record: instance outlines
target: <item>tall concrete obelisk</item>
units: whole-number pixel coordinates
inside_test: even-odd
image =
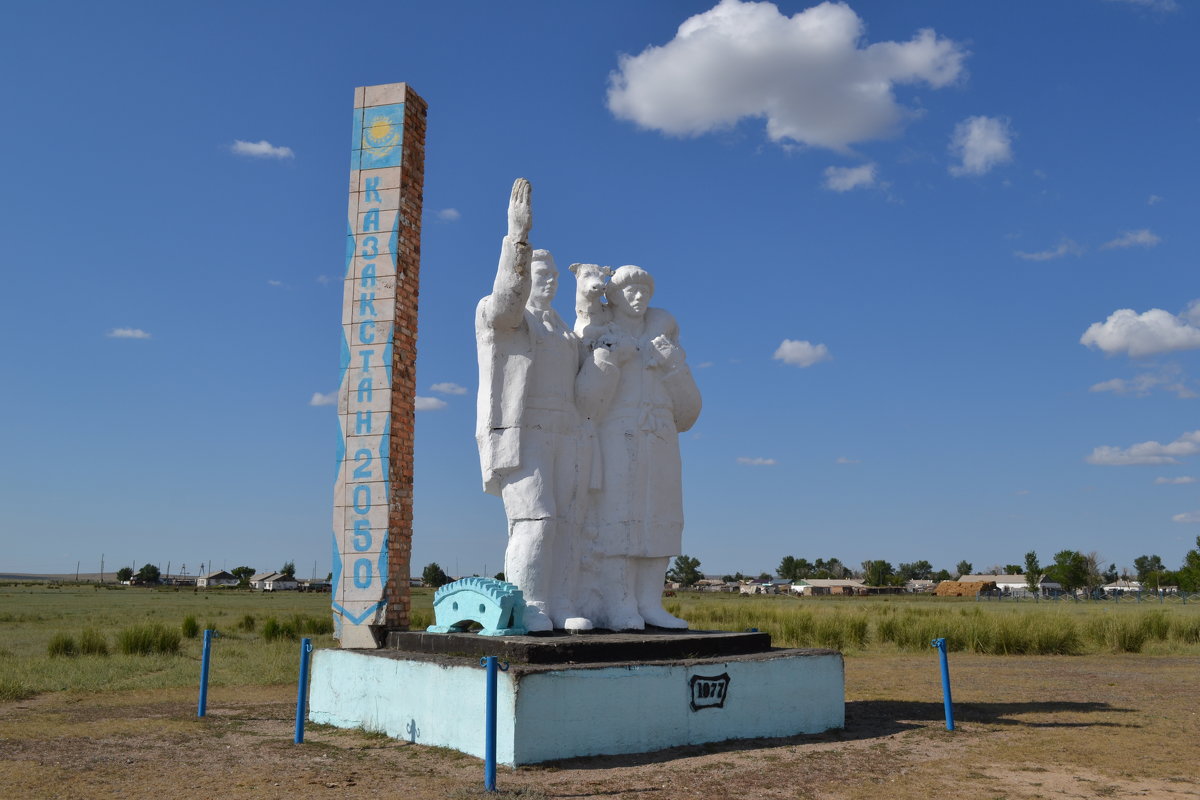
[[[342,327],[341,374],[338,397],[339,439],[333,522],[333,600],[335,634],[344,648],[374,648],[382,644],[386,630],[409,627],[416,341],[426,102],[402,82],[356,88],[354,101]]]

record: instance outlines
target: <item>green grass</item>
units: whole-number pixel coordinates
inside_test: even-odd
[[[1200,603],[1179,604],[1019,603],[976,602],[972,599],[920,597],[844,598],[747,597],[735,595],[683,592],[667,601],[667,610],[690,621],[692,629],[745,630],[753,628],[770,633],[776,647],[828,647],[854,654],[864,652],[927,651],[933,638],[945,638],[949,650],[994,655],[1073,655],[1102,652],[1176,654],[1200,654]]]
[[[107,656],[109,652],[107,640],[105,636],[93,628],[85,628],[80,635],[79,650],[80,654],[85,655],[90,655]]]
[[[298,638],[310,637],[317,648],[333,647],[330,595],[287,592],[213,591],[131,588],[110,591],[85,586],[55,587],[22,584],[0,586],[0,702],[23,699],[41,692],[123,690],[197,686],[201,640],[184,636],[188,617],[222,632],[212,641],[211,687],[294,683],[299,668]],[[750,597],[682,592],[667,601],[667,609],[689,620],[693,629],[745,630],[752,627],[770,633],[776,647],[835,647],[851,658],[872,653],[929,652],[931,638],[946,637],[951,650],[997,655],[1123,653],[1200,655],[1200,604],[1002,603],[931,597],[839,598]],[[433,623],[431,589],[414,590],[411,628],[419,630]],[[139,633],[124,635],[142,644],[125,652],[122,635],[131,629]]]
[[[110,591],[94,586],[62,587],[22,583],[0,585],[0,702],[24,699],[42,692],[128,690],[194,686],[198,685],[201,640],[185,637],[185,619],[205,620],[205,626],[222,631],[212,644],[210,684],[214,687],[290,683],[296,681],[299,661],[298,644],[289,640],[267,641],[255,630],[268,615],[296,625],[298,635],[313,637],[315,647],[334,647],[329,594],[289,592],[203,591],[130,587]],[[74,656],[50,655],[48,648],[57,635],[72,640]],[[134,652],[143,652],[148,637],[150,655],[128,654],[122,650],[122,633],[137,629]],[[428,609],[431,600],[416,592],[413,601]],[[156,624],[167,633],[147,634]],[[179,638],[172,653],[172,638]]]
[[[154,654],[173,655],[179,653],[182,636],[180,632],[166,627],[160,623],[145,623],[122,629],[117,636],[117,648],[123,655],[150,655]]]

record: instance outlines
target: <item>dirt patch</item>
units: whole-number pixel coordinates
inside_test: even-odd
[[[822,735],[689,746],[649,754],[575,759],[499,772],[500,796],[535,798],[814,798],[926,798],[939,795],[990,798],[1200,797],[1200,768],[1194,756],[1200,725],[1195,698],[1200,695],[1200,659],[1192,657],[951,657],[958,731],[945,731],[936,657],[897,655],[847,659],[847,728]],[[209,716],[196,719],[194,692],[181,690],[48,695],[0,706],[0,781],[5,796],[27,798],[153,798],[183,794],[190,797],[257,798],[266,796],[459,798],[481,796],[482,762],[454,751],[416,745],[362,732],[309,725],[305,745],[292,744],[294,695],[292,687],[216,688],[209,696]]]

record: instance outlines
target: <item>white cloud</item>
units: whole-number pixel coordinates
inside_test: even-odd
[[[329,406],[337,404],[337,391],[326,393],[314,393],[309,402],[309,406]]]
[[[415,401],[415,411],[419,412],[424,411],[430,411],[442,409],[446,407],[447,403],[439,398],[416,396]]]
[[[1184,319],[1161,309],[1154,308],[1140,314],[1130,309],[1120,309],[1112,313],[1105,322],[1090,325],[1080,339],[1081,344],[1098,348],[1108,354],[1125,353],[1132,357],[1137,357],[1173,351],[1200,348],[1200,328],[1194,326]],[[1194,306],[1184,313],[1190,317]]]
[[[827,360],[832,360],[832,356],[825,344],[813,344],[805,340],[794,340],[784,339],[775,352],[772,358],[782,361],[787,364],[802,367],[808,367]]]
[[[468,392],[467,388],[452,382],[441,382],[430,385],[430,389],[435,392],[451,395],[464,395]]]
[[[1032,261],[1046,261],[1062,257],[1066,255],[1079,255],[1084,251],[1076,242],[1064,237],[1056,247],[1041,251],[1034,252],[1014,251],[1014,255],[1019,258]]]
[[[114,328],[105,335],[109,338],[128,339],[152,339],[151,334],[143,330],[135,328]]]
[[[1031,494],[1031,491],[1027,489],[1022,489],[1014,492],[1014,495],[1019,496],[1025,496]]]
[[[266,282],[270,286],[280,288],[278,287],[283,287],[286,285],[282,281],[270,279]]]
[[[1151,194],[1147,200],[1147,204],[1152,206],[1162,202],[1163,198],[1155,194]]]
[[[923,83],[935,88],[947,87],[964,75],[963,62],[967,54],[961,45],[924,28],[906,42],[880,42],[865,46],[865,24],[847,4],[825,2],[787,17],[772,3],[723,0],[712,9],[684,20],[671,41],[661,46],[649,46],[636,56],[620,55],[618,69],[610,74],[607,104],[614,116],[669,135],[694,136],[734,126],[742,118],[765,118],[767,135],[774,142],[791,142],[845,152],[851,144],[893,135],[914,112],[898,104],[894,94],[895,85]]]
[[[1102,245],[1100,249],[1127,248],[1136,246],[1149,248],[1155,246],[1161,242],[1161,238],[1147,229],[1139,229],[1139,230],[1123,232],[1121,236]]]
[[[738,464],[754,466],[775,466],[777,462],[774,458],[748,457],[738,457],[736,460]]]
[[[1200,299],[1191,300],[1184,311],[1179,316],[1194,326],[1200,327]]]
[[[1008,119],[982,116],[972,116],[958,123],[951,136],[950,152],[962,162],[949,167],[950,174],[957,176],[985,174],[997,165],[1012,160],[1011,144],[1013,136]]]
[[[1197,479],[1191,476],[1180,476],[1175,478],[1161,477],[1156,478],[1154,482],[1157,485],[1182,485],[1195,483]]]
[[[1141,7],[1149,10],[1161,12],[1172,12],[1178,10],[1179,6],[1177,0],[1108,0],[1108,2],[1114,2]]]
[[[1096,465],[1115,466],[1169,464],[1179,463],[1178,458],[1194,455],[1200,452],[1200,430],[1184,434],[1174,441],[1164,444],[1154,441],[1149,441],[1133,445],[1125,449],[1109,446],[1096,447],[1086,459],[1088,463]]]
[[[1173,515],[1172,521],[1179,523],[1200,523],[1200,511],[1195,511]]]
[[[857,167],[841,167],[831,166],[826,168],[824,172],[825,179],[824,187],[837,192],[845,192],[857,188],[872,186],[875,182],[876,174],[876,166],[873,162]]]
[[[706,361],[700,363],[696,365],[695,369],[705,369],[710,368],[714,366],[714,362],[710,361]]]
[[[458,221],[461,217],[461,213],[456,208],[447,208],[437,211],[437,217],[439,221],[448,222]]]
[[[266,158],[287,159],[294,158],[294,153],[289,147],[275,146],[265,140],[261,140],[257,143],[239,140],[235,140],[230,149],[234,154],[258,158]]]
[[[328,275],[321,274],[316,277],[316,282],[322,285],[328,285],[331,281]]]
[[[1089,389],[1092,392],[1110,392],[1121,395],[1147,396],[1154,390],[1159,388],[1175,393],[1178,397],[1186,399],[1197,397],[1196,393],[1181,379],[1181,371],[1177,365],[1166,365],[1157,372],[1142,372],[1129,379],[1115,378],[1092,385]]]
[[[1106,381],[1100,382],[1092,385],[1088,390],[1092,392],[1113,392],[1119,394],[1131,393],[1132,389],[1129,383],[1123,379],[1117,378]]]
[[[857,459],[851,459],[847,457],[841,456],[836,459],[834,463],[840,465],[848,465],[862,463]]]

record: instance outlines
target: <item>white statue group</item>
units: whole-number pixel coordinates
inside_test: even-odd
[[[504,577],[522,590],[526,602],[525,627],[532,632],[554,630],[686,628],[688,624],[662,608],[662,589],[670,558],[680,553],[683,522],[679,433],[690,429],[700,412],[701,399],[678,342],[678,326],[669,312],[648,306],[655,288],[651,275],[636,265],[615,269],[592,264],[571,264],[577,282],[575,327],[571,330],[551,306],[559,276],[550,252],[532,249],[528,242],[532,221],[530,183],[520,178],[514,184],[508,210],[508,222],[492,292],[479,302],[475,321],[480,373],[476,431],[486,492],[501,495],[509,523]]]

